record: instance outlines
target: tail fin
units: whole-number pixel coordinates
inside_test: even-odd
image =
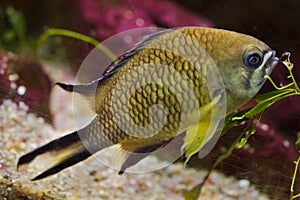
[[[52,141],[49,143],[36,149],[20,158],[17,164],[18,168],[23,165],[31,163],[34,159],[38,157],[42,158],[43,162],[49,163],[50,167],[43,172],[31,180],[38,180],[54,174],[85,159],[91,155],[87,149],[84,146],[77,132],[72,133]]]

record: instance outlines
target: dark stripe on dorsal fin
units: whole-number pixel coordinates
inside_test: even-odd
[[[145,37],[142,41],[135,44],[133,48],[128,51],[124,54],[117,58],[117,62],[113,62],[105,71],[102,76],[103,78],[107,78],[111,76],[124,66],[131,57],[136,54],[139,49],[141,49],[152,40],[159,36],[168,32],[170,32],[175,30],[178,28],[171,28],[173,29],[168,29],[157,32],[149,35]]]
[[[174,30],[178,28],[174,28],[170,29],[167,29],[147,36],[140,42],[135,45],[132,49],[128,51],[116,59],[118,60],[109,65],[100,78],[95,80],[90,83],[86,84],[80,84],[76,85],[61,83],[55,83],[59,86],[65,90],[71,92],[75,92],[81,94],[85,96],[92,96],[95,94],[97,86],[105,84],[105,82],[117,72],[128,62],[130,58],[136,54],[138,50],[143,48],[147,43],[159,36],[168,32],[174,31]]]
[[[75,92],[81,94],[85,96],[91,96],[95,95],[96,89],[99,83],[98,81],[93,81],[93,82],[86,84],[80,84],[76,85],[61,83],[59,82],[55,84],[59,86],[63,89],[70,92]]]

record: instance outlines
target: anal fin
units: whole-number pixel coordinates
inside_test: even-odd
[[[149,146],[141,147],[135,150],[134,152],[130,153],[129,154],[125,161],[123,163],[118,174],[121,175],[126,171],[126,169],[136,164],[140,161],[145,158],[153,152],[162,147],[165,143],[161,144],[157,144]]]

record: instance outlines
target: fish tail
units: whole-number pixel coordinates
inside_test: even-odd
[[[21,166],[32,163],[45,166],[46,170],[39,174],[39,175],[32,179],[33,181],[38,180],[57,173],[66,168],[73,165],[86,159],[90,156],[97,151],[102,149],[99,147],[95,147],[93,152],[86,148],[84,142],[83,144],[84,137],[81,137],[81,134],[85,135],[86,134],[88,135],[90,131],[94,128],[95,122],[95,118],[94,121],[84,128],[54,140],[45,145],[38,148],[26,154],[19,158],[17,165],[17,170]]]

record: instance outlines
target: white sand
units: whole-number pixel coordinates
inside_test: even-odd
[[[117,200],[134,199],[138,200],[149,199],[169,199],[176,200],[183,199],[183,194],[184,190],[190,189],[202,180],[207,171],[197,171],[193,169],[184,169],[181,163],[176,164],[172,164],[165,168],[151,173],[117,175],[117,172],[105,166],[93,157],[87,160],[65,170],[58,174],[40,181],[32,182],[29,179],[36,175],[36,169],[34,166],[29,168],[23,168],[18,172],[16,172],[16,163],[18,158],[25,153],[41,145],[62,134],[54,131],[52,127],[36,116],[27,112],[26,104],[17,105],[7,99],[0,107],[0,133],[1,137],[0,144],[0,199],[51,199],[91,199],[95,200],[106,199]],[[229,200],[233,199],[240,200],[267,200],[268,198],[260,193],[246,180],[237,180],[232,177],[227,177],[220,173],[214,172],[203,189],[203,193],[199,199],[204,200],[220,199],[225,200]],[[150,160],[152,165],[161,162],[154,158]]]

